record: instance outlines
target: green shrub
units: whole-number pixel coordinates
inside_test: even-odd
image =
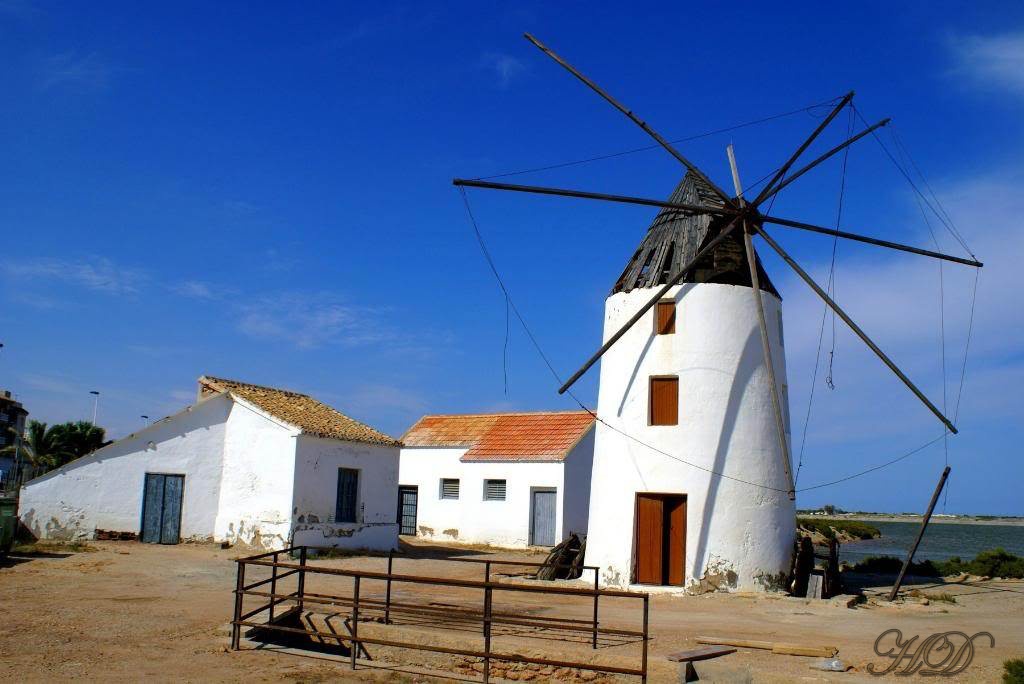
[[[902,567],[904,560],[890,556],[871,556],[857,563],[850,568],[851,572],[874,574],[897,574]],[[912,563],[907,571],[909,575],[933,577],[937,577],[943,575],[931,560],[918,563]]]
[[[799,526],[809,530],[819,532],[828,539],[834,538],[836,530],[847,533],[858,539],[870,539],[880,537],[881,533],[879,529],[862,521],[844,520],[822,519],[807,517],[800,517],[796,520]]]
[[[954,575],[964,573],[981,576],[1024,579],[1024,558],[1014,555],[1001,548],[997,548],[980,552],[973,560],[965,561],[955,556],[945,561],[925,561],[911,564],[907,574],[920,576],[935,577]],[[870,557],[852,566],[850,570],[854,572],[877,574],[897,574],[902,566],[903,561],[897,557],[886,556],[882,557]]]
[[[1024,658],[1017,658],[1004,661],[1004,674],[1002,680],[1004,684],[1024,684]]]

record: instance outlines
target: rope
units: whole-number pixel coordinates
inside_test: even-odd
[[[661,148],[661,144],[656,144],[637,148],[604,154],[588,158],[552,164],[544,166],[502,173],[475,178],[474,180],[487,180],[564,168],[628,155]],[[794,110],[727,127],[669,141],[670,144],[677,144],[712,136],[794,115],[805,111],[813,116],[812,110],[835,104],[840,98],[836,97],[829,100]]]

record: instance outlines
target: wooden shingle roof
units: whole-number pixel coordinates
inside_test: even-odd
[[[595,418],[586,411],[451,415],[425,415],[404,434],[401,440],[406,447],[468,447],[461,461],[562,461],[594,425]]]
[[[642,241],[612,289],[612,293],[627,292],[637,288],[653,288],[665,283],[694,258],[703,245],[718,235],[728,221],[720,217],[714,219],[708,215],[693,215],[678,209],[663,208],[654,219]],[[681,282],[692,283],[705,282],[752,286],[742,232],[738,229],[703,259]],[[724,204],[704,182],[687,172],[683,179],[668,198],[668,202],[720,207]],[[756,260],[762,290],[780,296],[763,269],[761,261]]]
[[[212,393],[229,393],[254,405],[272,416],[297,427],[305,434],[348,441],[390,446],[400,446],[399,441],[367,425],[349,417],[329,406],[307,395],[290,391],[204,375],[199,380],[201,394]]]

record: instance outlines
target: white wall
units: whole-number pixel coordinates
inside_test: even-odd
[[[686,284],[670,291],[677,301],[676,334],[654,336],[654,309],[635,325],[601,358],[598,416],[623,431],[664,452],[707,469],[783,490],[787,489],[751,288],[717,284]],[[684,493],[688,496],[686,559],[687,583],[708,574],[732,574],[736,588],[753,589],[772,585],[768,578],[788,571],[795,530],[795,510],[785,491],[774,491],[718,477],[650,449],[598,423],[596,437],[586,564],[601,566],[602,583],[621,586],[631,581],[634,538],[634,511],[636,492]],[[679,426],[648,426],[648,377],[662,374],[679,376]],[[613,334],[653,293],[648,288],[613,295],[606,301],[605,336]],[[774,295],[762,293],[779,384],[787,382],[778,319],[781,303]]]
[[[79,539],[92,537],[95,529],[140,533],[144,482],[146,472],[185,475],[182,508],[181,533],[182,539],[208,539],[213,536],[221,481],[221,452],[231,401],[226,397],[216,397],[151,426],[26,484],[21,491],[19,513],[24,524],[40,538]]]
[[[295,545],[330,546],[384,550],[398,547],[397,509],[399,458],[399,448],[304,436],[299,436],[294,477],[293,540]],[[357,523],[339,523],[335,521],[337,499],[338,469],[344,467],[359,470]]]
[[[521,549],[529,545],[532,488],[551,488],[557,490],[557,509],[556,530],[564,530],[563,513],[563,464],[559,462],[536,463],[524,462],[460,462],[460,458],[467,450],[463,448],[405,447],[401,451],[400,485],[418,485],[417,536],[440,541],[455,541]],[[483,501],[483,483],[484,479],[506,479],[506,501]],[[460,482],[460,498],[456,500],[442,500],[439,495],[441,478],[458,478]]]
[[[258,548],[277,549],[286,547],[290,536],[296,445],[299,430],[272,417],[237,397],[232,405],[225,432],[220,495],[215,531],[216,539]]]
[[[561,539],[565,539],[572,533],[587,535],[588,525],[595,433],[592,427],[587,433],[568,454],[564,462],[564,492],[562,514]]]

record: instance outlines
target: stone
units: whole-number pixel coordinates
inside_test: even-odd
[[[841,660],[837,658],[830,658],[828,659],[818,660],[810,665],[811,669],[814,669],[829,672],[844,672],[850,668]]]
[[[754,679],[751,669],[748,665],[738,664],[734,661],[724,660],[709,660],[692,663],[693,669],[700,681],[706,684],[753,684]]]

